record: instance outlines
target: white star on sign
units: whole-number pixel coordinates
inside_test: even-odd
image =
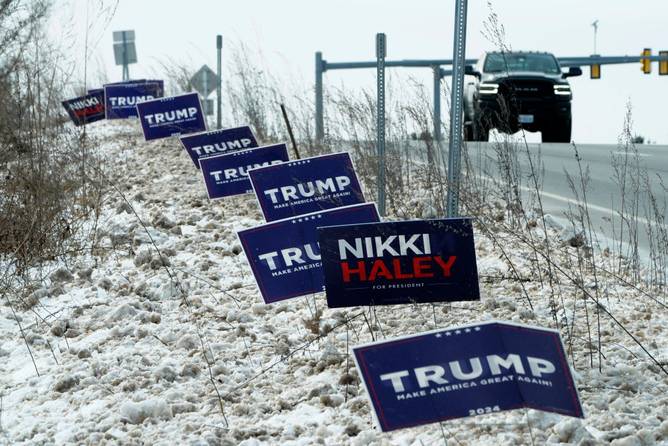
[[[474,329],[475,331],[479,331],[482,329],[479,327],[475,327]]]
[[[442,336],[442,334],[440,333],[438,333],[434,336],[437,338],[441,338]]]
[[[466,328],[464,331],[467,333],[470,333],[471,331],[471,329],[470,328]]]
[[[455,334],[461,334],[461,330],[457,330],[456,329]]]
[[[451,332],[446,332],[445,335],[447,336],[451,336]]]

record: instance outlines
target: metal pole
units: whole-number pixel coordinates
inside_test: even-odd
[[[460,179],[460,166],[462,135],[463,95],[465,60],[467,7],[467,0],[457,0],[455,15],[455,35],[453,53],[452,92],[451,103],[450,130],[448,171],[447,216],[454,217],[458,215]]]
[[[217,128],[221,130],[222,124],[222,48],[223,40],[222,35],[218,35],[216,40],[217,44],[217,73],[218,77],[217,90]]]
[[[441,105],[440,88],[441,70],[440,66],[434,66],[433,69],[433,133],[435,141],[441,141],[442,137],[441,132]]]
[[[377,77],[377,141],[378,163],[378,210],[381,216],[385,216],[385,119],[385,68],[386,46],[386,37],[384,33],[378,33],[376,36]]]
[[[204,92],[208,92],[209,83],[208,72],[207,70],[203,70],[203,82]],[[205,103],[208,97],[208,96],[202,95],[205,97],[204,98]]]
[[[127,49],[127,45],[126,32],[122,30],[123,55],[123,72],[122,77],[123,81],[125,81],[129,80],[129,71],[128,64]]]
[[[324,138],[324,128],[323,105],[323,73],[322,52],[316,52],[315,55],[315,126],[315,134],[317,143],[321,143]]]

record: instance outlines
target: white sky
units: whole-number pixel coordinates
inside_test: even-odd
[[[120,0],[114,17],[106,27],[99,13],[100,5],[114,5],[110,0],[62,0],[56,3],[61,17],[54,22],[54,31],[78,30],[77,54],[83,55],[83,33],[87,19],[92,29],[89,40],[98,43],[93,52],[89,71],[105,70],[110,81],[120,80],[122,70],[113,63],[112,30],[136,30],[139,63],[130,67],[133,78],[159,75],[160,64],[170,60],[193,63],[193,74],[204,62],[215,69],[215,35],[224,35],[223,59],[231,46],[243,41],[253,52],[261,52],[264,63],[280,77],[297,79],[312,86],[314,75],[314,52],[320,50],[327,61],[356,61],[374,59],[374,33],[386,32],[388,41],[388,59],[451,58],[455,0],[282,0],[189,0]],[[598,52],[604,55],[639,55],[643,47],[651,47],[653,51],[668,50],[668,0],[563,0],[559,2],[532,0],[469,0],[467,44],[467,57],[477,57],[484,51],[496,48],[483,36],[484,24],[490,13],[489,2],[505,28],[507,44],[514,49],[549,51],[558,56],[585,56],[593,52],[593,19],[599,19]],[[622,128],[626,101],[632,102],[635,132],[661,144],[668,144],[668,127],[664,112],[668,105],[668,76],[659,76],[656,62],[651,75],[643,75],[639,64],[604,66],[601,80],[590,80],[587,68],[584,75],[571,81],[574,92],[573,113],[573,139],[583,143],[615,143]],[[375,86],[375,70],[329,72],[325,74],[325,84],[355,88]],[[390,81],[399,82],[403,75],[417,78],[431,88],[431,72],[427,69],[398,69]],[[74,27],[63,17],[74,16]]]

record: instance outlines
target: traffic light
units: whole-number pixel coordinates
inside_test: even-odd
[[[668,75],[668,51],[659,51],[659,56],[665,58],[664,60],[660,60],[659,63],[659,75]]]
[[[590,79],[600,79],[601,77],[601,65],[599,64],[593,64],[591,65],[590,66]]]
[[[650,48],[646,48],[642,50],[641,68],[643,73],[646,74],[650,74],[651,72],[651,60],[650,60],[645,57],[650,57],[651,55],[651,50]]]

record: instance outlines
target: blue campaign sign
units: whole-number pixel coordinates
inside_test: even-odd
[[[376,422],[383,432],[452,419],[526,407],[576,417],[585,418],[558,332],[553,330],[503,322],[492,321],[478,324],[434,331],[353,347],[354,358],[374,410]]]
[[[218,130],[184,136],[180,138],[182,144],[191,158],[196,167],[199,169],[199,159],[245,149],[258,147],[257,141],[249,126],[243,126],[241,127]]]
[[[153,81],[141,80],[129,82],[109,84],[104,85],[105,105],[107,119],[125,119],[137,116],[136,104],[162,97],[164,93],[163,81]]]
[[[365,202],[361,187],[349,154],[345,152],[297,160],[282,164],[249,170],[249,177],[265,218],[268,222],[312,212]]]
[[[271,303],[295,297],[321,292],[324,284],[316,228],[323,225],[352,224],[380,221],[374,202],[333,209],[269,223],[238,232],[239,238],[265,303]]]
[[[191,133],[206,131],[206,124],[198,93],[189,93],[182,95],[157,99],[139,103],[136,106],[146,141],[151,140]]]
[[[102,90],[90,90],[87,95],[61,102],[74,124],[78,126],[89,123],[101,120],[105,118],[104,94]]]
[[[235,151],[221,155],[199,159],[200,167],[208,193],[209,199],[218,199],[230,196],[251,193],[252,189],[248,176],[248,169],[277,164],[288,161],[289,157],[286,144],[282,143],[247,150]]]
[[[470,300],[480,299],[472,223],[470,218],[450,218],[452,219],[420,220],[324,228],[319,229],[320,244],[326,284],[328,307],[337,307]]]

